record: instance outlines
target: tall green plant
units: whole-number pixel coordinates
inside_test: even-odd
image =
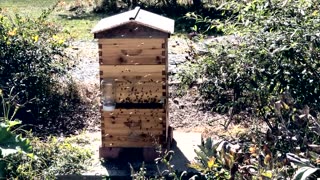
[[[14,112],[10,114],[11,106],[10,101],[6,101],[4,97],[3,91],[0,88],[0,105],[1,105],[3,109],[3,113],[2,118],[0,115],[0,178],[5,178],[6,176],[7,167],[8,161],[8,156],[18,153],[31,153],[32,149],[32,148],[30,144],[30,140],[26,138],[23,138],[21,134],[16,134],[14,128],[16,128],[16,126],[21,124],[21,121],[14,119],[14,118],[16,111],[17,113],[18,107],[14,108]]]
[[[58,78],[65,74],[67,69],[66,62],[63,51],[66,46],[64,43],[63,39],[58,36],[59,30],[57,26],[45,20],[53,9],[49,10],[44,12],[39,18],[35,19],[18,15],[12,16],[0,11],[0,76],[2,77],[0,80],[0,86],[3,90],[5,92],[9,94],[11,88],[14,87],[14,91],[13,94],[17,94],[18,98],[14,99],[19,105],[34,98],[33,104],[36,106],[47,100],[52,92],[56,91],[58,88]],[[33,109],[33,113],[37,113],[43,114],[47,111],[38,106],[38,112]]]
[[[287,1],[271,0],[269,1],[257,0],[251,1],[234,1],[219,4],[216,8],[228,17],[224,20],[218,19],[203,18],[191,13],[187,15],[201,22],[205,21],[210,24],[210,28],[216,28],[222,31],[225,36],[220,40],[208,46],[208,52],[206,57],[199,60],[199,64],[196,67],[199,72],[186,79],[196,79],[203,78],[204,82],[200,89],[204,96],[212,100],[218,110],[224,109],[226,113],[232,106],[235,109],[243,109],[254,104],[261,106],[266,105],[271,99],[285,92],[291,94],[298,104],[308,105],[313,109],[319,109],[320,97],[320,76],[319,72],[320,68],[320,44],[319,27],[320,15],[318,10],[320,5],[318,1],[307,0],[293,1]]]
[[[191,74],[180,74],[181,80],[188,80],[183,83],[201,79],[200,91],[212,104],[214,110],[234,113],[245,110],[256,118],[266,120],[269,129],[264,136],[255,137],[250,153],[245,153],[241,155],[244,160],[239,165],[238,172],[244,175],[259,177],[259,174],[268,178],[281,177],[291,177],[298,166],[309,166],[296,172],[296,177],[305,177],[311,175],[315,176],[318,171],[315,167],[318,161],[319,135],[319,121],[316,116],[320,109],[320,45],[319,26],[320,16],[319,12],[320,2],[311,0],[286,1],[272,0],[267,1],[259,0],[250,1],[232,1],[225,3],[216,4],[216,9],[220,10],[226,17],[225,19],[203,18],[192,13],[187,15],[201,22],[207,22],[211,28],[217,28],[225,34],[222,38],[213,39],[211,44],[207,46],[207,54],[198,57],[195,65],[193,61],[185,65],[198,73]],[[208,164],[209,156],[202,160]],[[218,156],[214,155],[214,160],[215,163]]]
[[[0,10],[0,88],[8,95],[13,88],[12,94],[17,95],[13,100],[17,104],[24,104],[16,116],[25,124],[32,125],[31,127],[35,129],[45,129],[57,132],[62,129],[71,132],[75,129],[83,128],[84,124],[84,118],[80,118],[75,119],[75,113],[79,117],[79,112],[86,113],[84,104],[78,92],[77,86],[68,74],[68,70],[71,70],[70,59],[65,50],[68,45],[66,40],[62,34],[62,29],[56,24],[49,21],[48,17],[55,7],[53,7],[43,12],[41,16],[37,18],[23,17],[17,14],[13,16]],[[0,108],[0,114],[4,112]]]
[[[22,122],[15,118],[15,116],[19,109],[19,106],[15,105],[13,100],[11,99],[17,97],[10,94],[6,97],[0,88],[0,106],[3,112],[0,117],[0,179],[54,179],[56,175],[71,174],[78,174],[85,170],[90,164],[92,153],[88,149],[75,145],[75,140],[71,138],[67,138],[60,142],[56,137],[50,137],[45,141],[35,137],[30,133],[24,133],[24,137],[19,131],[21,130],[19,126]]]

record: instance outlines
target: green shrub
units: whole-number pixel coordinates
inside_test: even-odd
[[[17,125],[21,125],[21,121],[14,118],[20,108],[14,105],[10,100],[13,96],[10,93],[6,99],[1,88],[0,90],[0,107],[2,108],[3,116],[0,116],[0,178],[11,179],[55,179],[55,175],[74,174],[80,174],[90,163],[92,152],[80,146],[85,143],[90,143],[84,139],[64,138],[57,139],[56,137],[51,136],[45,140],[41,140],[30,133],[23,132],[19,126],[17,129]],[[25,137],[22,136],[23,133]]]
[[[294,177],[293,176],[293,180],[308,179],[317,179],[315,178],[319,177],[320,173],[320,168],[308,167],[301,167],[296,173]]]
[[[17,14],[13,17],[1,11],[0,12],[0,88],[7,94],[15,94],[15,98],[11,99],[18,105],[21,105],[17,118],[21,119],[24,124],[30,125],[35,130],[43,130],[43,132],[57,132],[61,133],[62,129],[65,133],[72,132],[76,129],[85,127],[84,118],[81,117],[87,110],[84,103],[79,95],[77,86],[71,78],[67,76],[67,71],[70,70],[69,59],[65,52],[67,45],[66,41],[63,37],[59,26],[47,20],[49,14],[55,7],[43,12],[40,17],[35,19],[27,17],[22,17]],[[0,109],[0,115],[4,113]]]
[[[252,1],[231,1],[227,3],[216,4],[216,8],[226,15],[226,19],[203,18],[192,13],[186,15],[200,22],[207,22],[211,28],[216,28],[222,31],[225,36],[217,39],[207,46],[207,52],[203,55],[195,54],[194,61],[185,64],[187,71],[196,73],[181,73],[180,75],[183,85],[189,85],[196,81],[201,82],[199,90],[202,94],[212,105],[213,111],[226,112],[231,111],[231,115],[240,111],[246,111],[255,122],[256,130],[244,139],[231,143],[240,145],[240,150],[230,151],[231,144],[224,141],[216,145],[204,143],[197,152],[198,162],[191,165],[209,177],[219,176],[224,178],[249,179],[259,178],[268,179],[283,179],[304,176],[310,175],[310,179],[317,176],[319,164],[319,139],[320,125],[319,121],[320,93],[320,46],[319,25],[320,17],[319,10],[320,2],[311,0],[297,1],[285,1],[273,0],[269,1],[256,0]],[[268,124],[268,131],[257,130],[262,125],[257,121],[262,119]],[[221,172],[226,173],[227,176],[220,176]],[[305,167],[298,170],[300,166]]]
[[[22,17],[17,14],[13,17],[3,13],[0,14],[0,46],[1,50],[0,53],[1,63],[0,61],[1,86],[5,92],[9,92],[9,88],[14,87],[16,92],[19,92],[19,101],[25,102],[35,97],[38,99],[47,91],[55,87],[50,87],[57,81],[56,77],[64,75],[66,72],[66,63],[62,57],[64,57],[63,50],[66,46],[63,41],[57,35],[59,29],[53,24],[46,21],[46,18],[49,12],[44,12],[42,16],[37,19],[33,19],[26,17]]]
[[[11,170],[9,166],[8,168],[8,162],[11,156],[17,154],[25,154],[25,156],[29,156],[32,151],[32,148],[30,144],[30,140],[27,138],[23,138],[20,134],[16,134],[12,129],[16,127],[15,126],[20,124],[21,122],[17,120],[13,120],[11,121],[1,121],[0,124],[0,174],[0,178],[2,178],[6,177],[6,172]],[[28,154],[25,153],[30,153]]]
[[[225,20],[217,19],[203,18],[191,13],[187,15],[201,22],[205,21],[209,24],[211,28],[216,28],[222,31],[226,35],[221,41],[215,42],[208,46],[208,52],[205,57],[198,59],[196,66],[191,62],[187,67],[191,69],[189,72],[197,71],[197,73],[189,74],[181,74],[182,80],[186,80],[186,83],[200,79],[204,80],[199,91],[212,102],[213,108],[221,112],[227,112],[230,108],[242,110],[253,105],[266,106],[272,97],[276,97],[284,92],[290,93],[297,103],[303,105],[309,105],[312,110],[319,110],[320,100],[320,76],[319,72],[320,68],[320,37],[318,32],[320,17],[318,10],[319,2],[310,0],[304,1],[287,1],[285,5],[283,1],[276,0],[268,1],[256,0],[251,2],[243,1],[233,1],[229,3],[221,4],[217,8],[231,16]]]
[[[280,178],[300,179],[296,177],[309,176],[314,177],[319,173],[318,169],[319,165],[320,141],[319,137],[320,127],[320,122],[318,118],[311,115],[308,108],[298,109],[294,108],[294,104],[286,104],[284,100],[280,100],[273,103],[270,107],[270,122],[273,126],[265,132],[260,130],[263,129],[256,118],[253,125],[253,131],[243,139],[235,140],[231,142],[221,140],[214,143],[211,138],[207,139],[199,148],[199,150],[195,150],[197,155],[196,162],[191,164],[191,166],[201,172],[207,177],[214,178],[219,177],[223,179],[241,179],[242,176],[246,179],[259,178],[271,179]]]
[[[90,150],[84,148],[77,145],[69,138],[63,139],[59,139],[55,137],[50,137],[43,141],[38,138],[34,137],[30,137],[31,141],[31,144],[33,148],[32,155],[30,155],[23,153],[18,153],[12,154],[6,158],[6,178],[33,179],[54,179],[58,175],[79,174],[85,171],[90,164],[92,153]]]
[[[196,161],[190,164],[190,167],[194,168],[200,172],[204,175],[206,179],[230,179],[232,176],[234,179],[236,171],[231,171],[232,168],[233,170],[236,166],[234,154],[227,152],[223,151],[220,152],[217,147],[222,145],[219,143],[214,143],[211,138],[209,138],[199,146],[199,150],[195,150],[197,157],[196,156]],[[221,147],[219,148],[222,150]]]

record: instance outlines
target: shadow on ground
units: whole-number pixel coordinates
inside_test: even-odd
[[[158,165],[154,162],[143,163],[143,152],[141,148],[129,148],[122,152],[119,159],[110,161],[106,161],[102,164],[105,168],[107,176],[114,177],[120,176],[125,177],[130,177],[132,170],[138,174],[143,166],[146,171],[146,176],[155,176],[166,175],[168,174],[163,172],[168,169],[167,165],[159,161]],[[171,149],[175,153],[169,153],[167,161],[172,154],[172,158],[170,160],[170,165],[174,165],[174,169],[179,173],[185,170],[190,170],[187,166],[190,162],[186,156],[178,146],[175,139]],[[131,170],[130,165],[132,168]]]
[[[116,160],[109,160],[101,163],[102,167],[98,167],[93,171],[84,174],[80,176],[76,175],[58,176],[58,179],[98,179],[132,179],[131,175],[131,171],[130,164],[136,174],[137,174],[143,165],[143,160],[142,149],[136,148],[131,148],[126,151],[124,151],[120,154],[120,158]],[[174,153],[170,161],[170,165],[174,165],[173,168],[176,173],[179,177],[183,171],[187,171],[186,175],[181,178],[184,179],[189,179],[193,176],[199,174],[193,169],[188,167],[188,164],[193,160],[195,156],[194,151],[194,146],[198,145],[201,141],[201,134],[197,133],[192,133],[174,132],[174,142],[171,149]],[[156,163],[152,162],[153,163],[145,163],[144,167],[146,171],[146,177],[153,177],[162,175],[166,179],[173,179],[169,175],[165,170],[168,170],[168,166],[160,162],[158,166]]]
[[[57,14],[58,17],[62,19],[69,20],[88,20],[92,21],[99,20],[106,17],[106,14],[100,13],[102,14],[89,13],[85,12],[87,13],[75,14],[71,13],[65,14],[59,13],[61,14]]]

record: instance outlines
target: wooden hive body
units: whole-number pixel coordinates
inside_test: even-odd
[[[136,147],[153,147],[157,144],[165,145],[168,140],[168,106],[167,102],[168,80],[167,72],[168,66],[168,38],[171,34],[140,23],[134,20],[130,20],[115,27],[93,33],[98,40],[100,69],[100,79],[114,79],[116,108],[112,111],[101,111],[101,125],[102,147],[115,147],[119,148]]]

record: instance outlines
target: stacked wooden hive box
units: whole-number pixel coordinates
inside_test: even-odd
[[[117,158],[120,151],[124,148],[151,148],[159,144],[164,146],[171,142],[172,137],[168,122],[168,83],[167,85],[168,78],[167,74],[168,66],[168,39],[170,35],[174,30],[174,21],[159,15],[138,8],[103,19],[96,25],[92,31],[96,40],[98,38],[100,70],[100,76],[101,80],[110,79],[114,82],[114,87],[115,109],[108,111],[101,110],[101,124],[102,146],[100,149],[100,156],[106,158]]]

